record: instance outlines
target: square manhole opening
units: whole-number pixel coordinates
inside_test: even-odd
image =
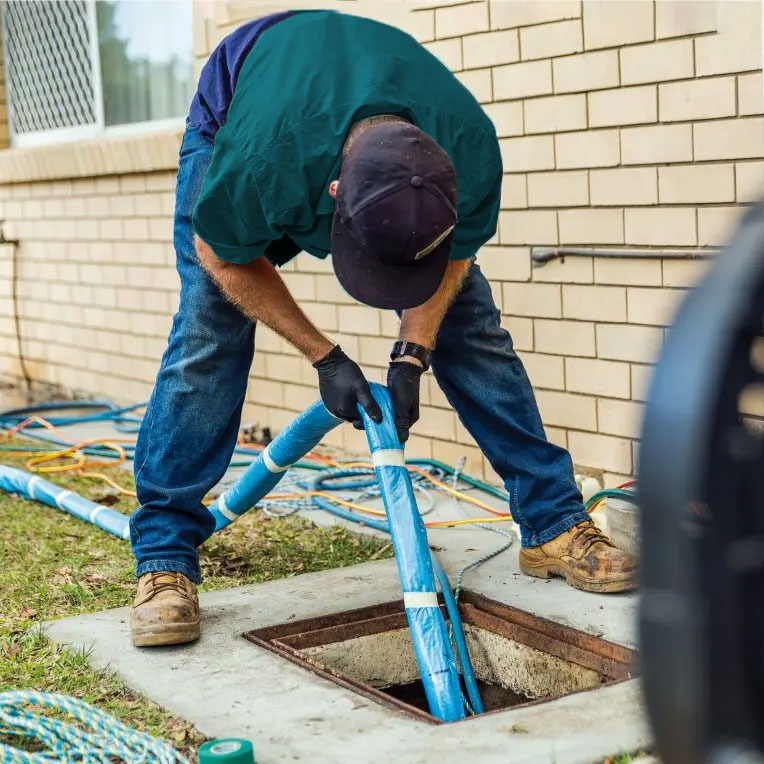
[[[622,646],[489,599],[473,592],[462,590],[459,604],[470,656],[487,713],[527,704],[541,702],[631,678],[635,673],[636,652]],[[433,723],[441,722],[430,714],[418,668],[402,600],[254,630],[244,634],[245,638],[317,674],[379,703]],[[446,609],[441,603],[441,610],[448,621]]]

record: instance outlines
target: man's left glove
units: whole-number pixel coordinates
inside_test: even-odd
[[[394,419],[398,438],[402,444],[408,440],[410,427],[419,419],[420,378],[424,370],[419,364],[404,361],[390,363],[387,376],[387,386],[391,395],[394,407]]]

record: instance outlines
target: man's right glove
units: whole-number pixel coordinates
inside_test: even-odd
[[[318,373],[320,395],[327,409],[335,416],[352,423],[356,429],[365,429],[358,408],[359,403],[374,422],[380,424],[383,418],[382,411],[372,395],[369,384],[359,366],[342,351],[338,344],[328,354],[313,364]]]

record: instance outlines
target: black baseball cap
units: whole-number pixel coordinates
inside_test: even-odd
[[[336,276],[346,291],[358,301],[377,308],[401,310],[418,306],[432,297],[442,282],[449,259],[453,232],[457,219],[457,183],[454,168],[446,152],[430,137],[414,125],[401,121],[386,121],[370,127],[354,141],[342,163],[332,229],[332,260]]]

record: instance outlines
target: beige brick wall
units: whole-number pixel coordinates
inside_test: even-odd
[[[167,335],[176,299],[177,284],[171,240],[174,172],[161,172],[0,186],[0,218],[5,219],[5,233],[18,239],[19,306],[24,352],[32,378],[76,390],[107,393],[123,400],[146,397]],[[10,291],[0,301],[0,348],[6,373],[17,373]],[[0,263],[4,274],[10,274],[12,247],[0,245]]]
[[[569,447],[577,464],[603,471],[609,484],[633,473],[640,421],[651,370],[678,300],[703,272],[705,263],[674,258],[670,249],[714,247],[722,243],[741,208],[764,190],[764,127],[761,70],[760,7],[758,2],[515,0],[358,2],[351,10],[405,28],[445,62],[475,94],[498,127],[505,172],[499,231],[478,257],[534,385],[550,439]],[[51,171],[50,151],[20,160],[17,152],[0,152],[0,217],[9,221],[6,233],[19,237],[20,307],[24,352],[34,378],[129,400],[148,396],[178,295],[170,233],[174,175],[165,158],[153,160],[136,152],[127,164],[104,163],[98,173],[81,161],[71,174]],[[302,254],[283,271],[286,281],[311,318],[360,361],[372,379],[383,380],[388,348],[397,331],[396,316],[354,304],[339,287],[328,264]],[[291,347],[266,329],[260,329],[244,417],[279,429],[317,396],[314,371]],[[429,374],[422,385],[422,415],[410,442],[410,452],[453,461],[465,453],[472,473],[492,472]],[[284,8],[289,4],[236,0],[197,3],[194,30],[197,71],[219,39],[246,19]],[[532,268],[531,248],[548,245],[624,248],[624,257],[569,257]],[[5,374],[18,374],[9,287],[0,291],[0,358]],[[332,435],[333,444],[363,451],[363,435],[345,426]],[[629,254],[629,248],[654,249],[663,256],[652,260]],[[26,175],[39,181],[2,184],[4,167],[12,169],[15,181]],[[0,271],[10,274],[10,247],[0,248]]]
[[[9,145],[9,129],[7,107],[7,101],[4,68],[3,48],[2,39],[0,39],[0,149],[6,149]]]

